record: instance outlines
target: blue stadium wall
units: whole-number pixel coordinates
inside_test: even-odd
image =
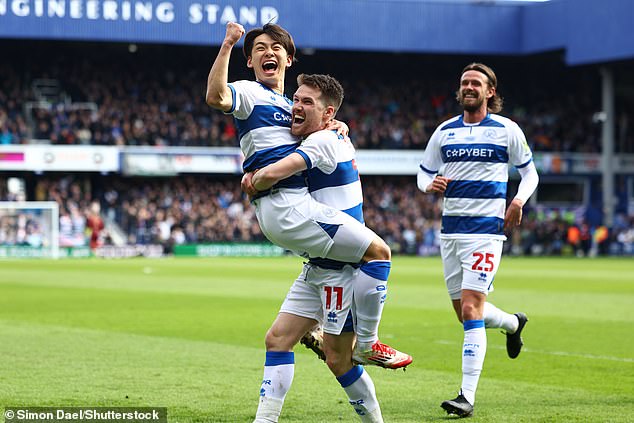
[[[0,0],[0,38],[20,38],[164,43],[200,45],[217,45],[223,40],[226,21],[237,21],[249,28],[273,21],[287,28],[294,36],[299,47],[322,49],[435,53],[520,55],[555,50],[565,50],[567,63],[571,65],[606,62],[634,58],[634,33],[632,22],[634,15],[634,0],[554,0],[542,3],[502,3],[493,1],[459,2],[396,0],[300,0],[228,1],[163,0]]]

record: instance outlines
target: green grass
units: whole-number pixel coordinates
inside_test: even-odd
[[[0,261],[0,406],[167,406],[170,422],[250,422],[255,414],[264,358],[263,338],[301,264],[297,258],[251,258],[22,261]],[[475,422],[627,422],[634,414],[634,259],[522,259],[504,258],[490,301],[507,311],[525,311],[531,318],[524,335],[526,347],[517,360],[507,359],[504,347],[505,337],[496,331],[488,331],[488,350],[477,398]],[[440,259],[395,258],[390,283],[390,290],[381,327],[381,338],[414,356],[414,362],[405,373],[367,367],[376,385],[386,422],[446,421],[439,402],[454,396],[460,382],[461,327],[452,312],[443,283]],[[286,400],[281,422],[358,421],[343,392],[324,364],[302,347],[297,347],[294,384]]]

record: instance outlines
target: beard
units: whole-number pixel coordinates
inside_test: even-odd
[[[483,104],[485,100],[484,98],[480,97],[475,98],[473,102],[466,104],[465,101],[465,93],[461,92],[460,91],[458,100],[460,105],[468,112],[474,112],[480,109],[480,108]]]

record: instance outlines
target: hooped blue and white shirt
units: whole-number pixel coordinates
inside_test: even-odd
[[[526,167],[532,160],[532,153],[526,141],[525,135],[516,123],[507,118],[494,114],[489,114],[484,120],[475,124],[464,123],[462,114],[442,123],[432,135],[420,164],[420,169],[434,177],[443,166],[443,176],[451,179],[444,194],[444,202],[441,232],[441,238],[454,238],[481,237],[505,239],[504,226],[509,163],[518,168]]]
[[[285,96],[274,91],[265,85],[255,81],[242,80],[227,84],[232,91],[233,101],[232,108],[226,113],[233,115],[239,135],[241,150],[244,156],[243,171],[247,172],[262,168],[283,158],[295,151],[299,144],[299,139],[291,134],[290,130],[292,119],[292,101]],[[306,187],[304,176],[294,175],[277,183],[273,188],[295,188]]]
[[[350,140],[337,135],[335,131],[327,130],[321,130],[309,135],[295,151],[303,157],[307,165],[307,178],[310,195],[319,202],[344,212],[351,216],[360,222],[364,224],[363,209],[363,196],[361,182],[355,160],[356,154],[355,149]],[[338,269],[347,264],[328,259],[311,259],[310,262],[319,266],[326,268]]]

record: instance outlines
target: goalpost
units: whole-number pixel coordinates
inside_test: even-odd
[[[0,258],[17,258],[26,257],[59,258],[60,251],[59,246],[59,207],[57,202],[51,201],[0,201]]]

